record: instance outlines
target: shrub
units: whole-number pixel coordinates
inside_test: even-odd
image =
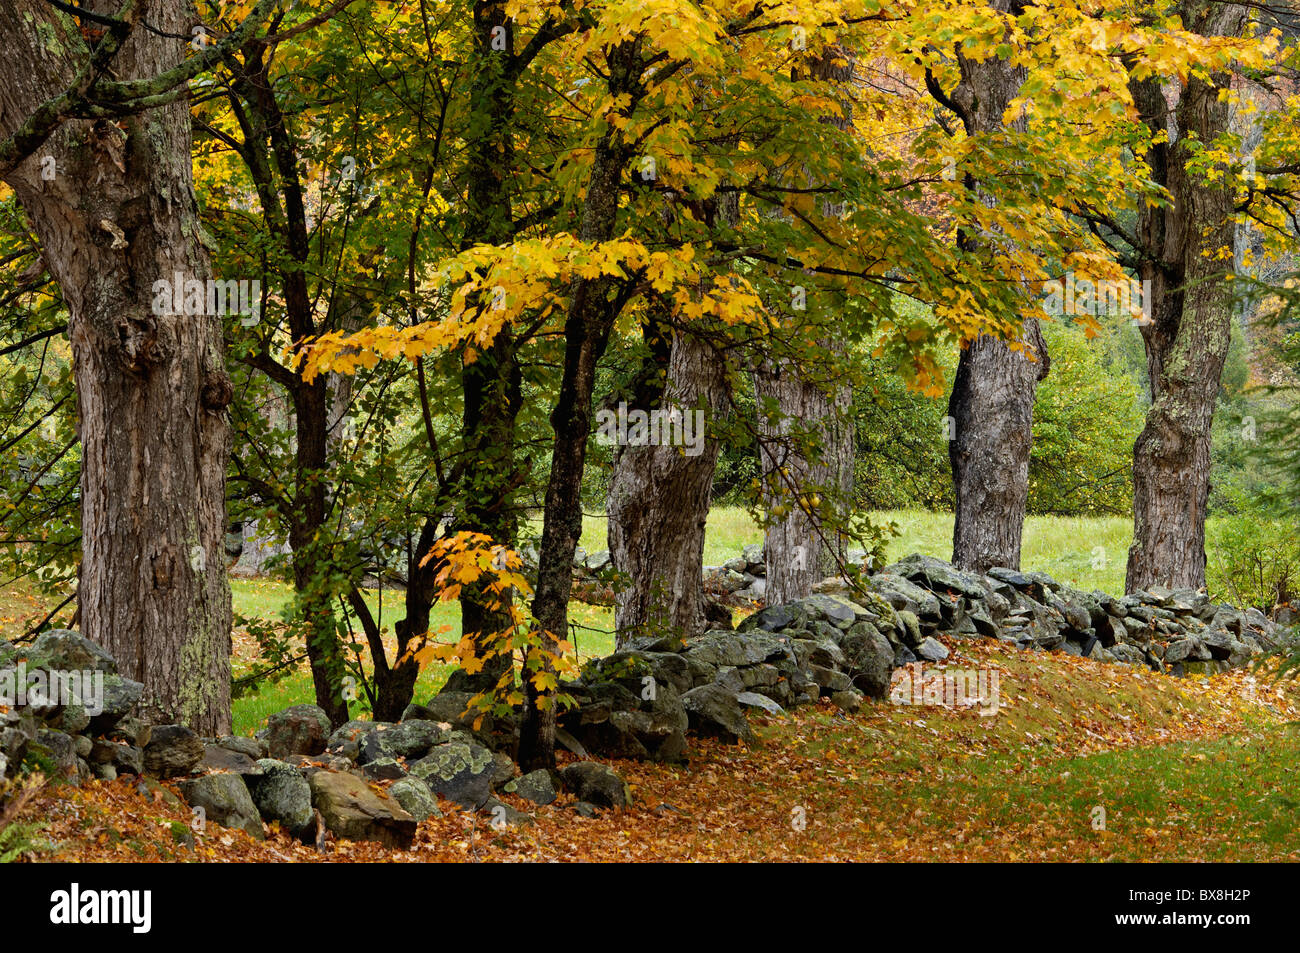
[[[1253,606],[1267,612],[1275,606],[1289,603],[1300,594],[1300,540],[1294,532],[1294,525],[1268,516],[1259,507],[1238,501],[1233,515],[1224,517],[1210,525],[1207,549],[1211,555],[1207,567],[1207,580],[1212,596],[1238,606]]]

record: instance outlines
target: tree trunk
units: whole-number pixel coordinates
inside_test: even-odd
[[[765,601],[772,606],[809,596],[814,583],[826,576],[845,555],[841,531],[852,487],[854,439],[850,410],[852,396],[849,387],[834,381],[816,381],[789,358],[767,362],[755,372],[755,388],[760,404],[771,397],[779,408],[779,419],[771,424],[760,416],[760,459],[764,482],[764,507],[785,507],[789,512],[768,527],[765,540],[766,586]],[[819,506],[811,506],[812,495],[824,498]],[[816,452],[808,445],[815,442]]]
[[[592,402],[597,364],[605,350],[615,320],[625,302],[615,277],[606,274],[574,280],[564,331],[565,342],[564,365],[559,395],[550,420],[555,435],[539,551],[537,587],[532,608],[545,652],[555,654],[557,641],[568,636],[568,603],[572,588],[572,560],[582,529],[581,486],[592,417]],[[621,177],[634,149],[615,128],[607,128],[595,146],[578,236],[585,243],[611,240],[617,219]],[[520,738],[519,762],[524,771],[554,767],[556,708],[553,693],[539,690],[530,678],[524,678],[525,703]],[[639,39],[625,42],[607,52],[610,95],[627,97],[623,115],[631,115],[644,90],[636,83],[642,68]],[[542,671],[552,671],[550,660],[542,660]]]
[[[291,402],[295,426],[293,491],[281,507],[281,517],[289,529],[292,574],[317,704],[337,727],[349,719],[349,707],[343,695],[344,658],[329,578],[331,541],[325,528],[329,510],[329,480],[327,474],[331,418],[330,381],[324,374],[309,382],[290,368],[264,366],[265,356],[258,361],[285,387]],[[240,113],[245,135],[243,154],[260,199],[267,230],[281,245],[275,258],[291,340],[304,344],[319,333],[307,270],[311,249],[306,196],[300,179],[298,149],[290,122],[275,95],[265,42],[256,39],[245,45],[242,69],[231,64],[234,90],[244,101]]]
[[[1170,207],[1142,207],[1138,225],[1140,278],[1151,281],[1151,320],[1142,326],[1152,403],[1134,449],[1134,534],[1126,571],[1126,590],[1131,592],[1155,585],[1196,588],[1205,586],[1204,528],[1209,491],[1210,435],[1219,383],[1230,342],[1232,302],[1221,261],[1228,260],[1234,238],[1232,185],[1228,179],[1206,182],[1203,174],[1187,168],[1202,143],[1210,143],[1229,128],[1232,108],[1217,95],[1231,77],[1217,73],[1208,81],[1192,77],[1182,89],[1171,119],[1169,104],[1158,80],[1129,81],[1135,102],[1152,134],[1171,131],[1172,142],[1153,145],[1149,159],[1153,180],[1166,187],[1173,199]],[[1205,36],[1239,36],[1246,21],[1245,6],[1229,5],[1202,8],[1189,5],[1183,12],[1187,27]]]
[[[953,565],[980,573],[996,566],[1018,569],[1028,490],[1028,474],[1032,443],[1032,417],[1037,383],[1045,377],[1050,364],[1036,319],[1025,321],[1026,341],[1039,358],[1033,363],[1022,353],[1013,352],[1005,342],[983,334],[962,350],[949,404],[949,454],[952,468],[955,502]]]
[[[692,431],[699,441],[697,454],[676,446],[626,446],[617,451],[608,498],[608,537],[613,567],[628,578],[626,587],[617,593],[615,619],[619,649],[626,647],[634,636],[673,633],[684,639],[702,632],[704,618],[702,571],[705,528],[720,445],[700,428]],[[724,367],[707,341],[688,331],[673,335],[663,400],[638,400],[638,409],[679,409],[685,417],[702,408],[706,423],[723,404],[725,397]]]
[[[115,655],[121,673],[146,685],[141,711],[154,720],[183,722],[203,735],[219,735],[230,731],[230,593],[223,554],[225,469],[230,445],[226,415],[232,388],[223,366],[220,316],[153,313],[155,280],[207,280],[212,275],[200,235],[192,182],[190,120],[184,99],[120,121],[68,121],[7,177],[32,222],[70,313],[70,335],[79,404],[82,457],[82,561],[79,608],[83,633]],[[0,5],[0,49],[8,74],[0,85],[0,136],[8,136],[43,101],[67,88],[89,51],[71,19],[40,0],[13,0]],[[112,63],[116,79],[150,78],[179,63],[187,46],[137,28]],[[190,15],[179,0],[145,0],[142,17],[169,34],[189,34]],[[54,158],[56,175],[42,178],[45,156]]]
[[[490,346],[462,365],[461,384],[463,397],[462,438],[465,459],[475,462],[463,469],[458,492],[461,503],[453,530],[484,534],[500,545],[514,545],[517,534],[517,516],[511,500],[521,481],[516,464],[516,423],[521,404],[522,377],[516,358],[516,344],[509,330],[502,328]],[[496,245],[510,242],[515,234],[510,172],[515,166],[514,127],[517,70],[509,64],[515,55],[513,23],[500,0],[474,4],[474,86],[470,99],[477,111],[468,148],[468,175],[465,229],[460,242],[462,252],[480,244]],[[480,634],[484,643],[512,625],[510,593],[492,593],[482,584],[465,585],[460,598],[463,632]],[[443,690],[491,691],[512,660],[494,657],[474,676],[457,670]],[[494,49],[494,34],[504,35],[505,50]]]
[[[1028,492],[1028,472],[1033,440],[1032,419],[1037,385],[1047,374],[1051,363],[1036,319],[1025,320],[1021,337],[1027,350],[1016,353],[1002,340],[983,334],[963,346],[949,404],[948,440],[954,490],[953,564],[980,573],[996,566],[1018,569]],[[1027,71],[996,56],[980,61],[959,57],[962,80],[952,97],[969,135],[991,135],[1005,130],[1023,134],[1027,127],[1023,115],[1007,127],[1002,118],[1027,77]],[[1019,14],[1023,5],[1009,0],[995,0],[988,6],[1002,13]],[[973,181],[967,182],[989,204],[996,200]],[[959,240],[973,252],[977,247],[975,239],[964,233]]]
[[[826,380],[816,382],[797,359],[779,358],[768,361],[754,372],[756,393],[761,404],[768,397],[775,399],[781,417],[773,425],[760,418],[760,452],[765,508],[788,507],[788,513],[770,525],[765,534],[766,603],[775,605],[810,596],[813,584],[835,570],[846,558],[845,520],[850,510],[854,478],[855,433],[850,413],[853,389],[834,374]],[[853,82],[854,58],[845,48],[829,47],[812,63],[811,76],[823,82],[845,84]],[[790,439],[792,422],[797,427],[810,426],[818,451],[816,461],[809,458],[808,440]],[[842,114],[824,121],[841,129],[849,129],[852,120],[849,98],[841,100]],[[849,342],[830,335],[820,343],[830,356],[838,356]],[[829,202],[825,213],[839,215],[843,206]],[[809,495],[821,496],[820,506],[809,505]]]

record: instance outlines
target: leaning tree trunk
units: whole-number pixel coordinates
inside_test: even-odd
[[[1138,225],[1140,278],[1151,281],[1151,320],[1142,325],[1152,403],[1134,449],[1134,535],[1126,571],[1126,590],[1130,592],[1156,585],[1197,588],[1205,585],[1204,531],[1209,490],[1210,434],[1220,379],[1230,342],[1232,301],[1222,262],[1229,260],[1234,238],[1232,182],[1222,177],[1212,182],[1188,167],[1202,144],[1212,142],[1229,128],[1232,107],[1218,96],[1231,80],[1226,74],[1216,74],[1208,81],[1192,77],[1181,92],[1174,113],[1174,142],[1153,145],[1150,160],[1154,180],[1166,187],[1173,201],[1168,207],[1142,207]],[[1245,6],[1228,5],[1184,11],[1188,27],[1205,36],[1239,36],[1246,21]],[[1130,81],[1136,105],[1153,134],[1170,129],[1169,105],[1158,81]]]
[[[1027,319],[1022,329],[1024,351],[1013,351],[1005,341],[984,334],[963,346],[949,404],[948,439],[954,489],[953,563],[960,568],[981,572],[997,566],[1019,569],[1023,526],[1027,506],[1029,465],[1032,446],[1032,414],[1038,382],[1047,375],[1050,363],[1037,320]],[[969,135],[997,134],[1005,129],[1024,134],[1027,121],[1022,117],[1007,126],[1002,117],[1027,77],[1027,71],[995,56],[981,62],[959,57],[962,81],[952,97]],[[1001,12],[1019,12],[1020,4],[996,0],[989,6]],[[963,235],[962,244],[974,251],[976,243]],[[981,199],[987,203],[995,200],[981,190]]]
[[[699,442],[697,454],[676,446],[627,446],[616,455],[608,498],[608,538],[613,566],[628,579],[616,597],[615,621],[619,648],[626,647],[634,636],[670,633],[684,640],[703,630],[704,598],[701,572],[706,524],[719,448],[718,440],[705,437],[705,427],[691,431]],[[724,366],[706,340],[688,330],[673,335],[663,399],[652,402],[661,411],[680,410],[684,418],[703,409],[705,422],[722,406],[725,396]]]
[[[230,445],[226,415],[232,388],[223,367],[219,316],[154,314],[152,284],[161,279],[208,280],[211,272],[200,234],[192,181],[190,120],[184,99],[120,121],[68,121],[7,177],[42,242],[44,259],[61,287],[70,315],[70,336],[80,413],[82,538],[79,608],[83,633],[115,655],[122,674],[145,683],[142,712],[153,719],[183,722],[204,735],[230,731],[230,594],[223,555],[225,469]],[[0,137],[7,136],[44,101],[67,88],[89,52],[73,21],[42,0],[11,0],[0,5],[0,60],[7,75],[0,84]],[[187,44],[136,29],[112,62],[116,79],[150,78],[180,63]],[[141,16],[162,32],[188,35],[192,18],[180,0],[141,0]]]

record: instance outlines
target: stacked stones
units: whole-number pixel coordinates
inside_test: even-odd
[[[824,698],[848,712],[888,695],[892,670],[918,660],[942,662],[950,652],[941,639],[994,638],[1023,649],[1054,651],[1179,675],[1220,672],[1291,641],[1292,635],[1259,612],[1210,603],[1204,592],[1155,588],[1120,598],[1072,589],[1041,573],[994,569],[985,575],[963,572],[936,558],[914,555],[863,578],[859,587],[840,577],[823,580],[809,598],[753,612],[736,629],[714,628],[686,641],[672,634],[636,639],[629,649],[587,663],[578,679],[561,686],[576,702],[560,716],[558,740],[577,755],[685,762],[688,731],[733,742],[753,739],[747,714],[757,708],[770,715]],[[423,705],[411,705],[397,724],[354,720],[333,731],[323,710],[308,704],[274,714],[256,738],[201,739],[182,725],[147,726],[130,715],[143,687],[118,675],[111,656],[73,631],[46,632],[24,652],[0,641],[0,677],[19,663],[47,671],[89,670],[103,673],[103,710],[93,717],[78,703],[29,706],[0,712],[0,777],[32,754],[75,780],[130,774],[175,779],[189,803],[208,820],[262,837],[265,823],[277,823],[292,834],[319,843],[325,832],[402,847],[410,845],[418,822],[439,813],[438,798],[490,815],[493,826],[531,824],[531,817],[498,800],[502,791],[545,806],[565,788],[577,798],[572,808],[585,816],[629,803],[628,787],[613,770],[582,759],[555,773],[540,771],[521,776],[511,758],[518,745],[518,716],[476,718],[469,693],[446,689]],[[763,566],[757,545],[723,567],[733,593],[754,592]],[[608,567],[608,555],[582,556],[582,571],[597,575]]]
[[[1060,584],[1044,573],[994,568],[986,575],[963,572],[938,559],[915,554],[865,579],[866,588],[889,601],[899,613],[915,618],[920,639],[943,634],[958,638],[990,637],[1027,649],[1057,650],[1102,661],[1144,666],[1173,675],[1210,674],[1245,665],[1250,659],[1289,640],[1290,635],[1257,609],[1242,610],[1211,602],[1204,591],[1158,587],[1117,598],[1101,592],[1085,592]],[[848,591],[846,580],[830,578],[817,586],[822,591]],[[912,647],[921,658],[929,657],[919,644]]]
[[[138,774],[144,770],[144,749],[149,740],[150,727],[129,715],[142,695],[144,685],[118,674],[115,661],[105,650],[75,632],[54,629],[39,636],[30,647],[22,647],[0,640],[0,708],[0,779],[15,774],[25,759],[50,771],[78,779],[116,777],[120,772]]]

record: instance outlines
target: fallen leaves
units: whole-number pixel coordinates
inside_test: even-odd
[[[132,779],[43,792],[38,805],[55,846],[45,859],[231,862],[470,862],[643,861],[1206,859],[1228,849],[1228,858],[1300,858],[1300,838],[1279,822],[1287,810],[1275,782],[1282,767],[1276,749],[1281,724],[1297,719],[1297,688],[1258,681],[1243,672],[1187,681],[1058,655],[1008,652],[989,643],[956,643],[948,665],[997,667],[1006,704],[994,718],[965,707],[874,705],[849,718],[825,705],[755,720],[759,742],[750,748],[696,739],[690,766],[624,762],[613,764],[636,791],[635,807],[584,819],[567,809],[571,795],[541,809],[511,796],[502,799],[535,815],[535,826],[494,831],[486,818],[442,804],[445,816],[425,821],[410,851],[329,839],[321,853],[273,827],[264,842],[210,824],[205,831],[190,831],[190,813],[161,792],[141,793]],[[1105,804],[1109,825],[1098,831],[1089,823],[1091,804]],[[1207,776],[1225,786],[1207,796]],[[1185,756],[1179,744],[1199,746]]]

